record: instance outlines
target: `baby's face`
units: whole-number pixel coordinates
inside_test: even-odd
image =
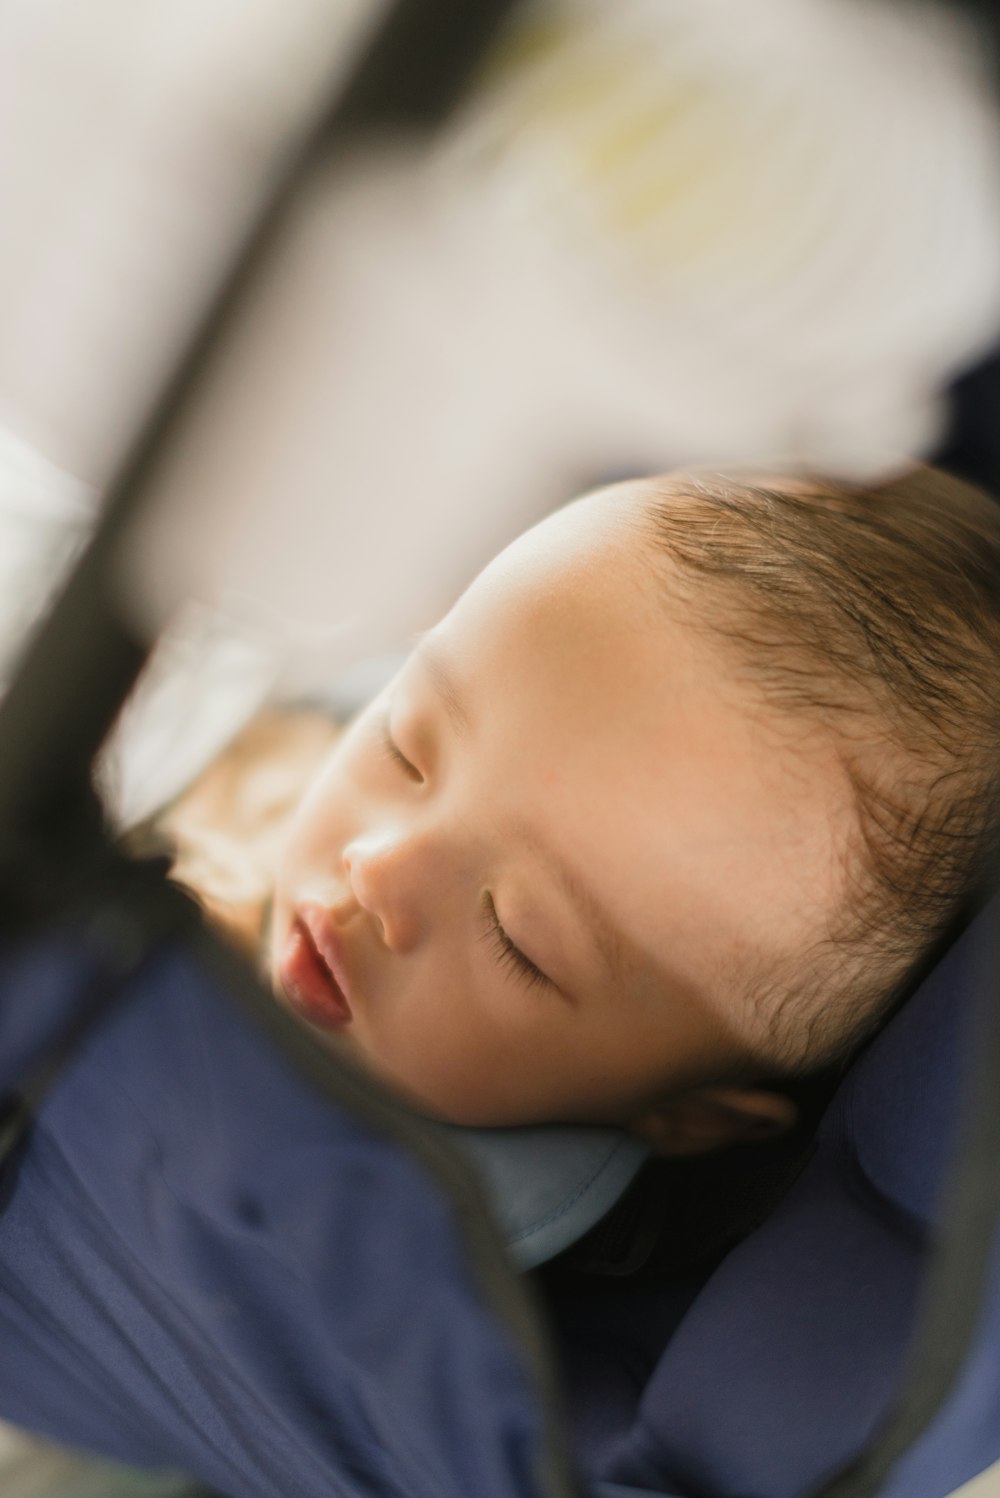
[[[832,830],[846,795],[833,748],[821,742],[792,742],[727,666],[719,648],[679,621],[662,602],[670,581],[633,524],[642,489],[632,485],[585,498],[536,527],[493,562],[344,736],[302,801],[287,838],[276,890],[269,962],[277,991],[332,1045],[343,1045],[425,1111],[461,1124],[500,1125],[561,1120],[628,1123],[658,1098],[730,1075],[745,1059],[754,1016],[744,1013],[747,979],[811,944],[840,894]],[[347,1007],[328,979],[331,967]]]

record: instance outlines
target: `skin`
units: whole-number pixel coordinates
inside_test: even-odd
[[[745,980],[806,949],[826,928],[843,895],[836,845],[848,794],[832,744],[788,734],[724,658],[723,648],[684,622],[682,601],[637,526],[642,486],[621,486],[579,500],[519,539],[486,569],[331,751],[290,822],[276,880],[268,959],[276,988],[298,905],[318,901],[337,923],[349,972],[353,1021],[336,1035],[317,1031],[324,1044],[344,1048],[424,1111],[457,1123],[492,1126],[562,1120],[617,1123],[648,1135],[666,1152],[686,1152],[787,1127],[795,1116],[785,1099],[753,1085],[753,1050],[761,1017],[747,1001]],[[490,909],[543,979],[504,952]]]

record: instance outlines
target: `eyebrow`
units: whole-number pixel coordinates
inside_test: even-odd
[[[518,821],[512,830],[539,856],[574,906],[584,925],[592,932],[599,954],[613,977],[623,982],[634,977],[638,971],[638,964],[630,953],[620,933],[608,917],[600,902],[572,870],[538,839],[532,828]]]
[[[454,679],[447,664],[439,650],[427,636],[423,636],[413,654],[424,669],[442,702],[446,715],[458,734],[464,736],[469,733],[470,723],[468,713],[456,687]]]

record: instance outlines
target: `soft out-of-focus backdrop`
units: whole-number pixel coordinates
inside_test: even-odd
[[[161,656],[132,709],[129,757],[109,756],[106,780],[126,821],[182,780],[263,694],[319,691],[360,659],[395,648],[439,615],[467,579],[507,538],[582,485],[618,474],[694,462],[790,461],[866,475],[933,450],[944,429],[944,390],[996,342],[1000,322],[1000,113],[990,41],[952,6],[888,0],[530,0],[519,7],[458,116],[427,151],[391,138],[340,155],[307,184],[236,336],[221,350],[199,411],[162,479],[160,502],[123,559],[122,584],[135,615],[152,633],[176,615],[169,653]],[[4,232],[0,248],[0,549],[8,641],[40,598],[42,575],[20,559],[53,547],[44,574],[66,555],[187,334],[268,177],[386,9],[372,0],[182,0],[138,8],[122,0],[7,0],[0,23]]]

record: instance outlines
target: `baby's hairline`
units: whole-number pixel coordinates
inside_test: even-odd
[[[998,656],[998,591],[981,580],[1000,573],[997,510],[988,497],[924,464],[903,469],[882,489],[761,465],[687,467],[605,488],[603,496],[625,489],[634,501],[627,512],[649,547],[651,570],[662,578],[667,566],[672,586],[660,593],[664,607],[723,649],[731,668],[760,689],[763,700],[790,724],[820,724],[838,740],[858,811],[845,846],[847,896],[836,920],[804,957],[801,971],[760,972],[746,999],[771,1032],[770,1056],[800,1071],[807,1064],[811,1033],[820,1052],[834,1059],[870,1031],[975,875],[974,842],[990,838],[988,803],[997,801],[996,771],[987,787],[967,761],[991,741],[995,756],[997,724],[985,727],[985,706],[965,735],[958,711],[933,692],[951,687],[933,631],[920,635],[920,601],[925,594],[947,624],[936,631],[982,665]],[[860,625],[884,629],[887,647],[875,636],[873,664],[862,649],[849,649],[852,602],[849,585],[837,597],[837,584],[870,536],[884,549],[883,573],[868,564],[872,580],[859,606]],[[946,812],[954,803],[960,823],[945,856],[946,871],[931,870],[931,850],[946,836]],[[815,589],[799,589],[804,604],[799,637],[796,588],[781,593],[799,562]],[[691,515],[698,544],[671,548],[686,511]],[[781,544],[789,548],[771,591],[768,565]],[[742,509],[756,511],[746,529],[752,544],[741,550]],[[960,683],[973,693],[974,666],[962,660]],[[979,792],[984,805],[982,837],[973,829]],[[746,1038],[756,1055],[763,1029],[752,1025]],[[841,996],[844,1026],[830,1010],[833,994]],[[957,785],[964,764],[972,790]],[[823,634],[828,617],[843,627]],[[981,567],[965,558],[985,552]],[[976,630],[977,609],[989,626]],[[807,971],[813,957],[817,981]],[[822,554],[832,537],[831,558]]]

